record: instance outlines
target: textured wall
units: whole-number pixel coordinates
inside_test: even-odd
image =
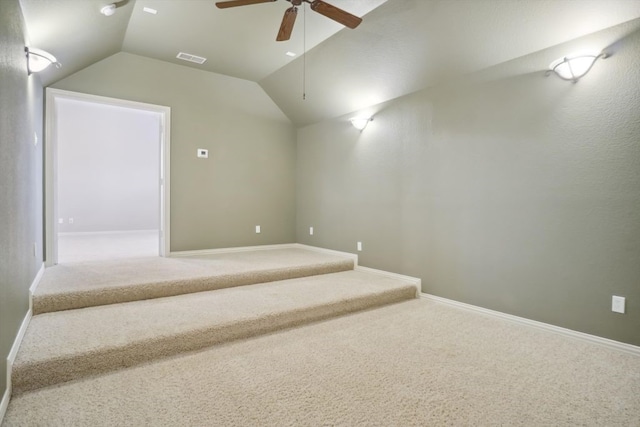
[[[56,103],[58,158],[58,215],[64,222],[58,225],[58,232],[82,232],[148,230],[159,229],[160,209],[160,113],[59,98]],[[74,222],[69,224],[69,218],[73,218]]]
[[[120,52],[55,84],[55,88],[169,106],[171,111],[171,250],[176,251],[295,242],[295,132],[290,122],[255,83],[180,66]],[[196,148],[209,149],[209,160],[196,159]],[[255,234],[255,225],[262,225],[262,234]]]
[[[42,263],[42,126],[42,88],[37,76],[28,76],[24,52],[25,40],[25,30],[18,0],[1,0],[0,6],[0,308],[0,397],[6,388],[6,360],[19,328],[28,310],[28,290]],[[38,136],[38,144],[34,146],[34,131]],[[34,256],[34,241],[37,245],[37,255]]]
[[[393,99],[431,86],[450,73],[470,73],[632,20],[640,18],[640,0],[554,0],[550,1],[478,0],[389,0],[364,17],[364,22],[354,31],[342,31],[258,82],[296,126],[308,125]],[[299,89],[302,84],[303,68],[306,69],[306,100],[302,100]],[[604,47],[608,44],[588,44],[577,48],[581,50],[595,46]],[[540,64],[546,66],[553,58]]]
[[[360,134],[343,117],[307,127],[298,131],[297,174],[297,242],[354,252],[358,241],[363,241],[362,265],[420,277],[424,292],[640,346],[640,54],[640,32],[618,41],[613,57],[597,63],[586,77],[575,84],[539,72],[517,75],[487,83],[453,85],[410,95],[380,106],[373,122]],[[492,70],[496,76],[546,57],[542,52]],[[627,297],[627,315],[611,313],[611,295]],[[315,236],[309,236],[308,226],[315,226]]]

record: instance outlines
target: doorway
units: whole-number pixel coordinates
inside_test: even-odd
[[[68,262],[89,261],[146,256],[167,256],[169,252],[169,135],[170,109],[166,107],[47,88],[46,114],[45,183],[45,261],[47,266]]]

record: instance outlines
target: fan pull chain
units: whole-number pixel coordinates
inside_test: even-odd
[[[306,10],[307,8],[305,3],[303,6],[303,96],[302,98],[304,102],[306,99]]]

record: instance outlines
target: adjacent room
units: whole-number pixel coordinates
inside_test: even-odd
[[[92,102],[61,98],[55,101],[56,116],[53,122],[56,145],[58,228],[57,239],[58,264],[83,261],[158,256],[160,243],[161,193],[161,146],[160,142],[161,118],[159,113]]]
[[[360,426],[489,425],[640,426],[640,0],[0,0],[0,422],[2,426],[201,425],[241,426],[320,425]]]

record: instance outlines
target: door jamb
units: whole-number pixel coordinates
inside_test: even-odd
[[[123,107],[160,113],[160,138],[161,150],[160,183],[161,192],[160,197],[160,245],[159,256],[168,257],[170,253],[170,121],[171,107],[151,104],[51,88],[45,88],[45,162],[44,166],[45,188],[44,218],[45,226],[45,265],[49,267],[57,264],[58,259],[57,248],[57,236],[58,232],[56,191],[57,185],[57,163],[56,117],[55,99],[69,99]]]

